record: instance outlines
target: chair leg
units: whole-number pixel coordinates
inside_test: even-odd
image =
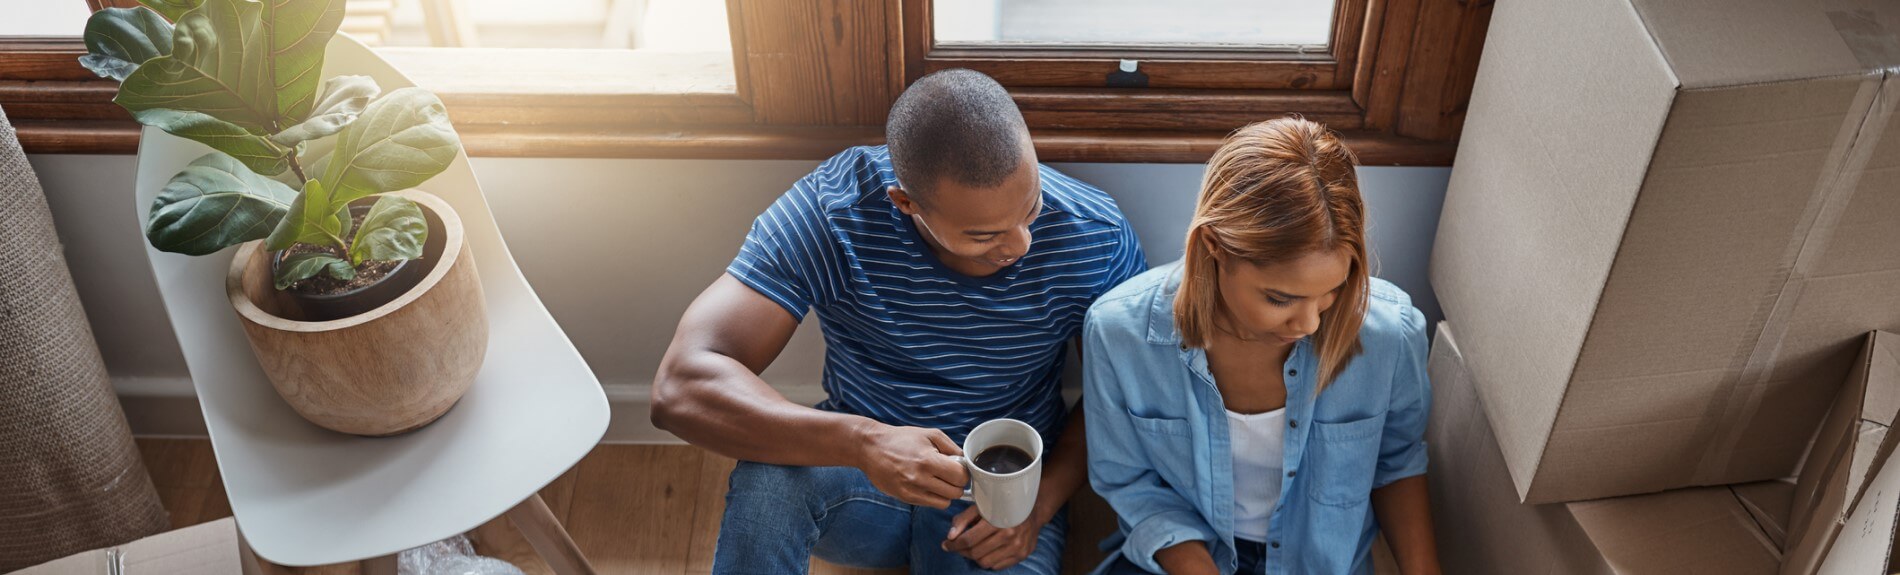
[[[537,492],[506,513],[509,520],[552,569],[556,575],[595,575],[595,570]]]
[[[275,566],[257,556],[246,539],[240,531],[237,539],[239,552],[241,575],[262,575],[276,572],[271,568]]]
[[[626,49],[636,47],[637,42],[633,41],[632,36],[639,29],[647,8],[647,0],[610,0],[600,48],[609,49]]]
[[[478,43],[475,25],[466,8],[464,0],[423,0],[422,5],[425,15],[425,23],[433,45],[437,47],[477,47]]]

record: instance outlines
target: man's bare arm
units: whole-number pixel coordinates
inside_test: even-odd
[[[864,417],[828,412],[792,403],[758,376],[784,348],[797,327],[797,320],[782,307],[729,275],[722,275],[689,306],[663,359],[652,390],[652,423],[695,445],[737,459],[773,464],[803,466],[847,466],[861,468],[878,488],[907,502],[941,508],[960,495],[968,473],[947,455],[961,452],[940,430],[885,425]]]

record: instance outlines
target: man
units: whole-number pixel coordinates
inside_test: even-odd
[[[714,573],[805,573],[812,554],[836,563],[873,569],[909,564],[918,575],[986,570],[1056,574],[1066,525],[1062,505],[1087,480],[1081,410],[1069,410],[1058,393],[1067,344],[1078,336],[1086,308],[1098,295],[1147,268],[1137,240],[1110,197],[1038,163],[1020,112],[1002,87],[978,72],[948,69],[922,78],[900,96],[889,116],[886,147],[854,147],[826,161],[759,216],[731,266],[686,311],[655,379],[653,423],[696,445],[737,459],[714,561]],[[1038,502],[1028,522],[998,530],[958,499],[969,477],[956,460],[963,437],[978,423],[1004,417],[1026,421],[1043,435],[1047,448]],[[818,312],[827,343],[823,384],[830,398],[813,408],[791,403],[758,377],[783,348],[808,309]]]

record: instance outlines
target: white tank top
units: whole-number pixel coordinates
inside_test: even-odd
[[[1285,413],[1284,408],[1257,414],[1242,414],[1227,410],[1232,450],[1235,500],[1233,513],[1235,537],[1257,542],[1267,541],[1269,520],[1277,504],[1284,475],[1283,441],[1285,429]]]

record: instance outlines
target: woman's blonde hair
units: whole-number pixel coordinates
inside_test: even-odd
[[[1174,303],[1174,317],[1184,347],[1205,348],[1217,327],[1215,321],[1221,310],[1216,249],[1238,260],[1264,265],[1293,260],[1313,252],[1343,249],[1350,255],[1350,271],[1332,306],[1321,314],[1320,325],[1313,337],[1319,360],[1317,392],[1324,389],[1359,350],[1358,334],[1367,306],[1368,277],[1363,205],[1355,174],[1356,158],[1331,130],[1318,123],[1294,116],[1251,124],[1232,133],[1209,161],[1187,237],[1182,281]]]

